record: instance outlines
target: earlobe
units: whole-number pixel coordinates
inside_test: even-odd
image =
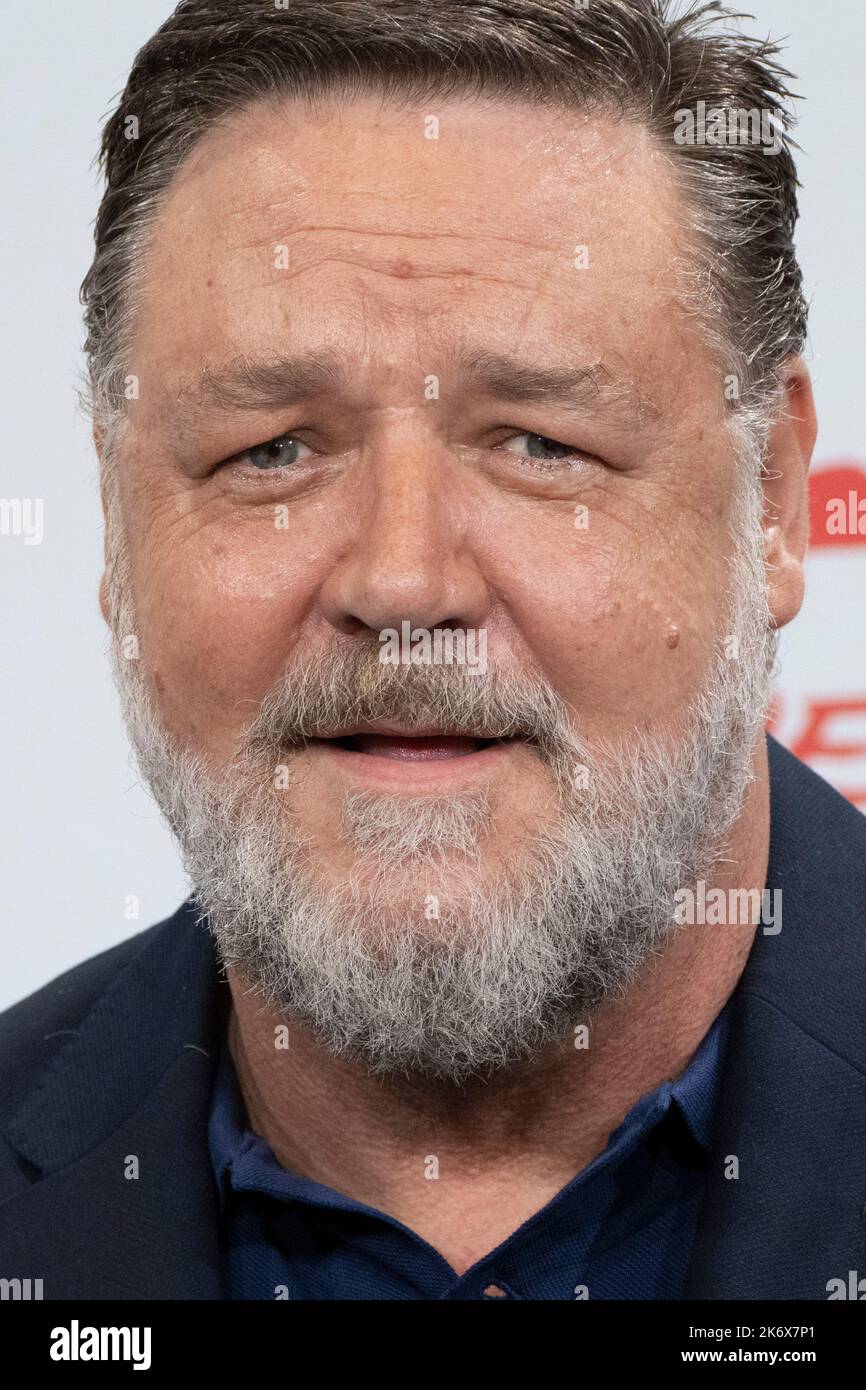
[[[764,550],[768,601],[774,629],[784,627],[801,609],[804,592],[804,563],[809,532],[808,475],[817,432],[815,405],[808,368],[802,358],[792,358],[783,369],[784,399],[770,432],[763,480],[764,510]]]

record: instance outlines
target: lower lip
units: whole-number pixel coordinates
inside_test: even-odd
[[[326,741],[317,741],[307,746],[335,762],[347,773],[364,779],[401,783],[414,782],[419,783],[452,782],[468,779],[491,771],[513,745],[509,742],[497,742],[472,750],[470,745],[463,745],[457,740],[418,739],[401,742],[383,739],[381,743],[364,752]]]

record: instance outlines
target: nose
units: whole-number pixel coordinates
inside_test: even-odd
[[[484,625],[489,605],[488,589],[471,544],[480,519],[472,516],[471,490],[461,486],[454,462],[438,442],[405,437],[378,444],[375,455],[360,464],[358,503],[350,543],[319,594],[326,618],[342,634],[378,633],[407,621],[415,628],[479,628]]]

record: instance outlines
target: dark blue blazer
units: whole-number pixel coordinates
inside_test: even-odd
[[[45,1299],[219,1299],[217,1205],[207,1140],[210,1085],[227,993],[206,927],[199,925],[195,904],[187,901],[170,919],[77,966],[0,1016],[0,1278],[42,1279]],[[782,889],[782,928],[778,935],[759,933],[735,993],[712,1168],[690,1269],[689,1295],[701,1299],[826,1299],[828,1280],[866,1276],[866,818],[770,737],[771,843],[767,887]],[[739,1159],[739,1178],[725,1178],[727,1156]],[[138,1161],[138,1179],[124,1176],[133,1155]]]

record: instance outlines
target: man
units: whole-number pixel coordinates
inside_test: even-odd
[[[2,1269],[43,1278],[45,1298],[296,1299],[826,1298],[861,1260],[866,1082],[861,997],[866,828],[857,811],[762,732],[779,632],[800,610],[815,410],[802,352],[806,318],[793,243],[797,196],[785,81],[775,48],[726,27],[713,5],[676,17],[665,0],[557,2],[185,0],[139,55],[102,145],[107,182],[83,293],[106,526],[103,602],[128,729],[143,773],[183,850],[193,894],[173,917],[67,974],[4,1015]]]

